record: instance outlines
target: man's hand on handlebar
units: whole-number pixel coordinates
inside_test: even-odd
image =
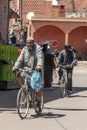
[[[37,66],[35,67],[35,71],[41,71],[41,67]]]
[[[73,68],[74,66],[74,64],[71,64],[70,67]]]
[[[16,72],[17,69],[18,68],[14,66],[12,69],[13,72]]]

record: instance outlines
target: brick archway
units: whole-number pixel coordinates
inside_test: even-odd
[[[81,26],[79,27],[78,27],[72,30],[69,34],[69,41],[74,48],[78,51],[78,55],[79,57],[83,57],[84,56],[86,51],[87,51],[87,45],[86,41],[87,37],[87,26]]]
[[[40,43],[44,41],[57,40],[58,42],[58,49],[61,50],[65,41],[65,35],[63,31],[55,26],[51,25],[45,25],[47,26],[43,26],[34,32],[34,36],[36,40],[36,42]]]
[[[55,40],[57,39],[59,43],[58,48],[58,50],[60,50],[64,48],[64,43],[70,42],[74,48],[75,47],[78,51],[78,57],[83,57],[83,54],[84,56],[86,49],[87,51],[87,42],[85,42],[85,40],[87,41],[87,36],[86,38],[87,32],[86,34],[87,30],[87,20],[75,19],[67,19],[63,18],[65,19],[55,19],[57,20],[51,19],[32,19],[32,35],[33,33],[35,37],[37,42],[41,42],[45,40],[49,40],[49,35],[52,40],[56,39]],[[47,29],[49,30],[51,31],[47,31]],[[55,31],[52,30],[57,30]],[[80,39],[81,37],[81,41]]]

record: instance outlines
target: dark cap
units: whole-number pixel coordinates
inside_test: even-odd
[[[68,43],[67,42],[64,46],[66,47],[64,48],[70,48],[72,46]]]
[[[45,42],[44,43],[43,41],[42,46],[45,46],[49,44],[47,41]]]

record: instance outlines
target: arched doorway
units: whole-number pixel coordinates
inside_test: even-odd
[[[57,47],[60,51],[62,49],[65,41],[65,35],[63,31],[57,27],[52,25],[45,25],[47,26],[42,26],[42,27],[35,31],[34,36],[37,43],[42,43],[40,42],[47,41],[54,40],[58,41],[58,46]]]
[[[74,48],[78,51],[78,57],[82,58],[85,54],[87,50],[87,45],[86,41],[87,37],[87,26],[81,26],[79,27],[78,27],[73,30],[69,33],[69,41]]]

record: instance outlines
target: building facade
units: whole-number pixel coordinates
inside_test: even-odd
[[[0,31],[3,41],[4,44],[6,44],[8,37],[8,31],[9,19],[9,15],[8,17],[9,13],[8,14],[9,10],[9,0],[0,0]]]
[[[50,41],[50,45],[53,49],[57,48],[59,50],[63,49],[65,43],[69,42],[78,52],[78,57],[80,58],[85,57],[87,49],[87,18],[83,16],[72,13],[72,15],[68,17],[65,16],[65,6],[63,5],[58,5],[58,1],[54,0],[21,0],[21,5],[20,2],[20,1],[17,0],[15,1],[19,3],[19,7],[20,7],[20,4],[22,8],[22,10],[18,9],[18,6],[17,8],[21,16],[22,24],[22,29],[23,29],[27,32],[27,36],[31,35],[35,37],[37,43],[40,43],[44,41]],[[57,41],[57,44],[55,45],[54,46],[53,41]],[[53,2],[54,1],[56,2]]]
[[[10,7],[10,2],[12,2],[12,0],[0,0],[0,33],[2,37],[2,43],[4,44],[8,44],[8,40],[9,30],[9,25],[12,25],[8,23],[10,23],[10,19],[17,19],[19,17],[16,11],[15,13],[16,8],[17,10],[17,6],[12,5],[14,6],[11,8]],[[14,9],[13,11],[14,7],[16,7],[15,11]],[[15,2],[16,4],[16,1]]]

